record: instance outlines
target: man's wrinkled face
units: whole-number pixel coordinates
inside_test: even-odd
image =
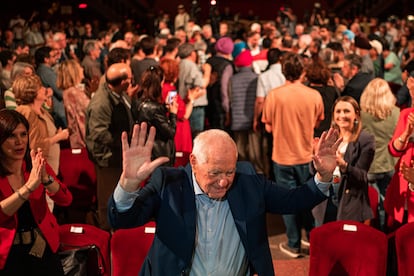
[[[191,166],[197,182],[202,191],[209,197],[213,199],[220,199],[224,197],[232,185],[235,176],[237,156],[235,152],[226,152],[220,149],[210,151],[207,161],[208,162],[202,163],[192,154],[190,157]]]

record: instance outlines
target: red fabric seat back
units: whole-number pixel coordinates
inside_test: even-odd
[[[60,158],[60,165],[59,170],[62,182],[66,184],[73,196],[73,200],[71,208],[81,208],[89,210],[93,205],[96,200],[96,176],[94,164],[89,158],[86,148],[79,149],[80,153],[74,154],[70,148],[61,149]]]
[[[370,186],[368,188],[368,193],[370,204],[372,210],[374,215],[374,219],[377,218],[378,218],[378,212],[379,198],[379,194],[377,190],[374,187]]]
[[[396,230],[395,235],[395,241],[397,257],[398,271],[398,276],[410,276],[414,275],[414,264],[413,260],[414,256],[414,222],[406,224]]]
[[[112,276],[137,276],[154,239],[156,223],[154,222],[149,222],[143,226],[129,229],[121,229],[117,230],[112,234],[111,243],[112,269]]]
[[[110,258],[109,251],[110,233],[96,227],[92,225],[84,224],[65,224],[59,226],[59,230],[61,247],[60,250],[69,250],[78,247],[82,247],[90,245],[95,245],[99,250],[103,259],[100,262],[103,268],[103,275],[110,276]],[[75,233],[75,231],[80,229],[81,233]]]
[[[372,275],[381,276],[386,274],[388,242],[385,234],[374,228],[358,222],[352,221],[335,221],[323,225],[312,230],[310,234],[310,276],[338,275],[357,276],[365,275],[367,276]]]

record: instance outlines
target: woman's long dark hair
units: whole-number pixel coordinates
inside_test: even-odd
[[[29,124],[27,120],[23,115],[16,111],[12,110],[2,109],[0,112],[0,146],[10,137],[19,124],[23,124],[28,132],[29,130]],[[28,142],[26,151],[24,159],[26,162],[26,171],[31,171],[32,165],[30,155],[30,151],[29,142]],[[4,177],[11,174],[3,165],[0,161],[0,177]],[[0,160],[4,160],[5,156],[3,152],[0,149]]]
[[[161,103],[163,102],[162,95],[162,90],[161,83],[164,78],[164,74],[162,68],[159,66],[150,66],[143,74],[141,80],[141,90],[138,95],[140,99],[145,100],[150,100],[156,102]]]

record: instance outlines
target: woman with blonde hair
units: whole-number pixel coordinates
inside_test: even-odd
[[[380,192],[380,227],[383,228],[384,223],[383,200],[385,196],[386,189],[394,173],[394,167],[397,160],[388,152],[388,143],[391,139],[394,131],[397,124],[400,111],[396,105],[396,99],[391,90],[387,82],[383,79],[379,78],[375,78],[367,85],[362,94],[360,100],[362,125],[364,130],[374,135],[376,148],[375,151],[374,159],[368,172],[368,182],[372,185]]]
[[[63,99],[70,136],[69,137],[71,149],[81,149],[86,147],[85,140],[86,109],[90,101],[90,100],[85,91],[85,87],[82,83],[83,77],[84,79],[83,69],[77,61],[73,60],[69,60],[62,62],[57,70],[57,87],[63,91]]]
[[[14,81],[12,87],[19,105],[16,109],[19,113],[23,114],[29,122],[30,127],[29,131],[30,149],[36,149],[41,148],[45,158],[56,174],[58,174],[59,169],[60,147],[59,142],[67,139],[69,134],[68,130],[56,129],[52,116],[44,109],[43,104],[48,100],[49,96],[46,88],[42,84],[40,78],[36,75],[32,75],[30,76],[20,76]]]
[[[359,106],[355,99],[349,96],[344,96],[337,99],[333,106],[332,123],[332,127],[338,130],[342,140],[337,152],[337,167],[334,173],[334,177],[329,198],[315,207],[312,211],[317,225],[336,220],[353,220],[361,222],[365,222],[373,218],[373,213],[370,206],[368,195],[368,184],[367,173],[373,159],[375,150],[375,138],[366,131],[362,129],[361,122],[361,114]]]
[[[363,124],[363,128],[372,134],[376,137],[376,153],[368,175],[370,181],[378,182],[378,187],[382,195],[385,196],[385,190],[393,173],[395,162],[396,160],[389,154],[387,146],[397,124],[400,112],[398,107],[396,107],[396,99],[391,90],[387,82],[384,79],[376,78],[370,81],[362,93],[360,103],[362,112],[361,115]]]
[[[28,76],[33,75],[35,71],[34,67],[30,64],[25,62],[16,62],[13,66],[11,72],[11,77],[10,77],[12,82],[19,76]],[[13,91],[12,87],[8,88],[4,93],[5,108],[15,110],[17,106],[15,95]]]

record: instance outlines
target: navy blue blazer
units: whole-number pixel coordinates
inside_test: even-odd
[[[130,228],[140,226],[152,219],[156,221],[156,231],[153,243],[141,270],[140,275],[188,275],[191,268],[196,236],[196,207],[191,168],[188,164],[186,168],[173,168],[161,167],[154,171],[148,184],[139,191],[139,195],[131,208],[127,211],[122,213],[117,211],[113,197],[110,198],[108,212],[110,224],[115,228]],[[236,226],[239,235],[247,254],[251,270],[261,275],[274,275],[274,271],[266,227],[266,212],[284,214],[293,213],[311,208],[327,198],[316,186],[313,178],[309,179],[306,184],[296,189],[289,189],[270,181],[255,173],[252,165],[246,162],[238,162],[236,173],[233,184],[227,193],[227,198]]]

